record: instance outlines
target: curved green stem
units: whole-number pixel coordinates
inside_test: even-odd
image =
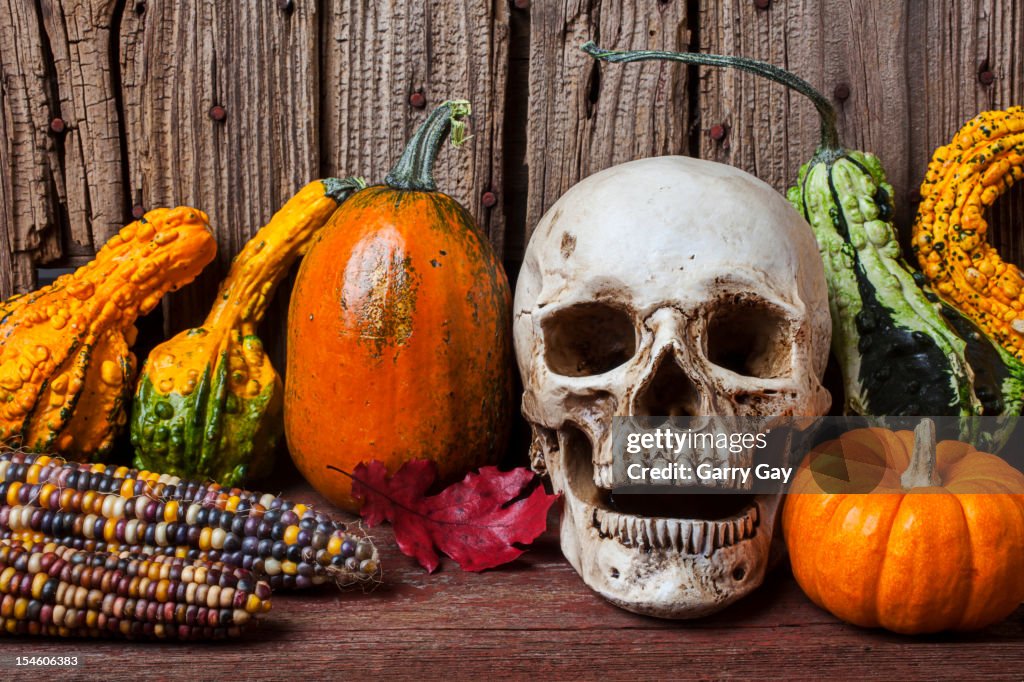
[[[443,103],[436,108],[414,134],[401,156],[385,179],[385,183],[395,189],[423,191],[436,191],[432,170],[434,162],[444,140],[450,134],[453,146],[459,146],[466,141],[464,119],[471,114],[470,102],[464,100],[451,100]]]
[[[665,51],[620,51],[604,50],[588,40],[580,49],[596,59],[616,63],[625,63],[638,61],[657,60],[675,61],[690,64],[709,66],[734,68],[756,74],[779,83],[804,95],[812,101],[819,113],[821,124],[821,149],[833,153],[840,150],[841,146],[836,128],[836,113],[831,103],[807,82],[795,75],[781,68],[766,62],[742,57],[695,53],[680,53]]]
[[[325,189],[325,195],[331,197],[339,206],[354,193],[366,188],[367,184],[364,178],[352,176],[350,177],[340,178],[330,177],[320,179]]]

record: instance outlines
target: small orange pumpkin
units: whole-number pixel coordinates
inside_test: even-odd
[[[469,108],[466,102],[445,102],[429,116],[383,184],[356,191],[330,219],[302,262],[292,295],[289,312],[285,398],[285,433],[295,465],[315,489],[337,505],[354,512],[360,505],[351,495],[351,480],[328,466],[351,472],[360,461],[382,461],[392,473],[406,460],[434,459],[442,478],[453,479],[474,467],[497,461],[506,445],[511,405],[511,293],[502,265],[469,214],[456,200],[437,191],[430,170],[448,131],[456,143]]]
[[[794,577],[811,600],[845,621],[866,627],[879,627],[908,634],[955,630],[975,630],[1006,618],[1024,599],[1024,475],[999,458],[960,441],[941,441],[936,447],[934,423],[925,419],[914,432],[869,428],[853,430],[815,448],[800,466],[784,506],[782,521]],[[848,480],[863,479],[873,467],[881,481],[870,495],[838,491],[827,482],[827,472],[837,463],[852,474]]]

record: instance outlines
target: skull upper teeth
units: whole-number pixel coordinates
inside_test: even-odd
[[[615,538],[625,546],[675,550],[681,553],[710,555],[717,549],[730,546],[755,536],[759,520],[758,505],[753,503],[743,511],[729,518],[718,520],[697,520],[666,518],[649,518],[630,515],[594,507],[592,514],[593,525],[605,537]]]
[[[596,486],[607,489],[612,488],[614,484],[614,464],[594,463],[594,474],[593,478]]]

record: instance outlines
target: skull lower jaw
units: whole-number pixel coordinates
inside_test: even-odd
[[[705,520],[638,517],[609,510],[589,480],[571,480],[579,471],[563,472],[559,466],[551,472],[555,487],[565,494],[560,535],[563,554],[589,587],[616,606],[643,615],[675,619],[697,618],[711,614],[742,598],[760,585],[768,566],[775,519],[779,503],[778,495],[754,496],[747,507],[722,519]]]

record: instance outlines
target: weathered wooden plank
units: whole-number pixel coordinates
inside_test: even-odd
[[[509,43],[505,107],[502,142],[503,178],[502,206],[505,211],[505,237],[503,257],[511,279],[517,278],[525,247],[526,204],[528,195],[527,138],[529,103],[530,23],[530,6],[517,7],[513,2],[509,15]]]
[[[7,78],[5,73],[0,83],[0,140],[0,167],[8,170],[0,173],[0,215],[2,219],[0,226],[0,299],[5,299],[14,293],[16,276],[13,261],[15,190],[14,178],[16,167],[12,158],[13,154],[14,139],[8,101]]]
[[[319,79],[317,2],[299,0],[283,11],[276,2],[210,3],[130,3],[120,26],[121,64],[128,174],[131,197],[145,208],[189,204],[207,212],[219,244],[218,258],[195,283],[170,297],[164,312],[168,333],[200,323],[233,256],[297,188],[320,176],[318,125]],[[284,306],[279,302],[268,315],[268,348],[284,329]],[[217,121],[210,111],[216,106],[223,107],[224,118]]]
[[[67,244],[69,255],[94,253],[123,226],[128,216],[121,151],[120,117],[117,104],[118,65],[111,60],[111,47],[120,17],[119,3],[115,0],[40,0],[41,13],[48,40],[59,100],[59,110],[66,129],[63,142],[63,170],[67,216]]]
[[[527,238],[545,211],[575,182],[604,168],[638,158],[687,152],[688,144],[686,70],[681,65],[644,64],[600,66],[578,49],[586,40],[594,40],[606,49],[648,49],[685,50],[689,39],[685,2],[649,0],[635,3],[594,3],[583,0],[570,0],[564,3],[538,2],[531,6],[529,95],[529,115],[527,136],[528,194],[526,213]]]
[[[438,158],[435,175],[439,189],[455,197],[472,212],[500,255],[504,244],[504,210],[502,192],[502,135],[504,118],[508,29],[507,3],[478,0],[432,0],[422,3],[390,1],[374,3],[346,0],[326,5],[323,24],[321,133],[325,173],[336,175],[359,175],[371,182],[381,182],[413,132],[433,107],[448,99],[470,99],[474,111],[470,126],[473,137],[461,150],[446,150]],[[487,191],[495,193],[496,204],[488,208],[481,199]],[[409,98],[415,93],[423,96],[421,109],[413,105]]]
[[[27,291],[35,286],[35,263],[60,257],[59,206],[63,188],[56,142],[48,132],[51,120],[59,110],[53,96],[47,65],[47,54],[39,9],[35,3],[18,0],[8,0],[0,4],[0,222],[0,248],[5,254],[0,260],[0,297],[5,298],[13,293]]]
[[[702,11],[699,36],[702,52],[754,57],[786,68],[803,78],[834,102],[842,141],[849,148],[870,151],[879,156],[895,189],[898,213],[903,219],[910,215],[906,199],[910,185],[907,122],[908,98],[903,52],[906,45],[906,11],[903,3],[850,3],[837,0],[772,3],[764,10],[748,0],[728,0],[709,4]],[[737,71],[702,67],[700,73],[699,116],[701,156],[745,169],[784,193],[795,181],[800,165],[810,159],[819,141],[819,119],[813,106],[805,97],[763,78]],[[723,126],[726,137],[715,140],[710,133],[715,126]]]
[[[519,561],[485,573],[465,573],[445,559],[439,572],[429,576],[410,559],[398,553],[388,526],[372,530],[381,552],[385,581],[376,591],[342,593],[329,586],[305,594],[277,594],[262,626],[241,641],[202,645],[144,647],[116,642],[19,639],[14,655],[78,655],[85,663],[77,672],[88,678],[114,670],[126,678],[148,677],[155,671],[166,677],[235,678],[241,676],[335,678],[348,677],[478,679],[663,679],[667,678],[900,679],[1006,679],[1024,666],[1024,610],[980,633],[913,638],[848,626],[809,603],[784,566],[769,575],[765,584],[750,597],[709,618],[688,622],[671,622],[639,616],[617,609],[591,592],[562,558],[553,526]],[[302,484],[285,490],[290,499],[315,503],[321,499]]]
[[[958,3],[909,3],[907,54],[910,107],[907,129],[913,152],[910,162],[911,177],[919,184],[935,148],[948,142],[963,123],[983,111],[1024,104],[1024,10],[1019,3],[994,0],[971,0]],[[992,208],[990,239],[1000,249],[1003,257],[1024,266],[1024,189],[1015,188]]]

